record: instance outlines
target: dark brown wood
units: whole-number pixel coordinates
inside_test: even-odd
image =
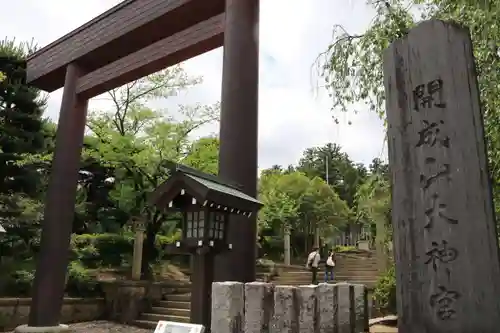
[[[224,19],[224,14],[220,14],[173,35],[148,46],[134,53],[117,60],[81,78],[78,83],[77,88],[77,92],[81,95],[88,98],[99,95],[105,92],[160,70],[219,47],[223,45]]]
[[[40,251],[37,258],[37,263],[29,322],[29,326],[54,326],[59,324],[60,313],[64,294],[66,272],[68,263],[69,247],[73,221],[77,181],[86,120],[88,101],[76,96],[76,87],[77,79],[82,75],[82,71],[76,64],[71,64],[67,67],[56,138],[56,146],[53,159],[49,185],[46,199],[42,229]]]
[[[255,198],[257,189],[258,135],[258,82],[259,64],[258,60],[259,46],[259,0],[226,0],[226,17],[224,42],[220,135],[219,174],[222,178],[241,184],[243,192]],[[228,242],[233,244],[233,251],[215,257],[215,281],[234,281],[249,282],[255,280],[256,232],[257,231],[255,213],[249,220],[245,217],[231,216],[228,238]]]
[[[482,119],[472,46],[468,30],[443,21],[427,21],[412,29],[407,37],[392,44],[384,55],[384,72],[388,125],[389,158],[392,175],[393,191],[392,215],[394,230],[399,326],[399,333],[468,333],[472,332],[491,333],[499,331],[500,313],[500,276],[498,244],[488,171]]]
[[[213,263],[214,253],[210,251],[203,251],[203,249],[199,249],[198,253],[193,256],[193,271],[191,276],[192,286],[190,308],[191,323],[204,325],[206,330],[210,328],[211,324],[211,287],[213,279],[213,273],[214,267]]]
[[[89,72],[93,71],[194,25],[224,12],[224,0],[126,0],[75,30],[36,52],[28,58],[27,73],[27,81],[41,89],[51,92],[63,86],[64,79],[64,72],[67,64],[76,62]],[[206,46],[213,48],[212,44]]]
[[[210,189],[202,183],[198,182],[181,171],[179,171],[174,174],[151,193],[149,200],[150,203],[160,207],[165,207],[179,196],[180,191],[183,189],[192,197],[196,198],[197,202],[203,203],[206,199],[210,203],[214,203],[223,206],[222,210],[226,207],[240,210],[247,213],[250,212],[255,215],[258,210],[262,207],[262,204],[258,202],[246,200],[226,192],[217,191]],[[217,206],[212,209],[217,211]]]

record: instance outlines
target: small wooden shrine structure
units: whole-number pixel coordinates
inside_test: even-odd
[[[192,288],[191,295],[191,323],[203,324],[206,328],[210,328],[211,300],[211,285],[214,279],[214,255],[230,250],[233,245],[227,241],[227,232],[230,227],[229,218],[231,214],[244,216],[249,218],[261,208],[262,204],[254,198],[245,194],[234,184],[224,181],[219,177],[213,176],[182,165],[176,164],[172,169],[172,175],[151,194],[150,202],[160,208],[182,213],[182,239],[173,244],[169,244],[167,251],[171,253],[188,253],[193,255]]]

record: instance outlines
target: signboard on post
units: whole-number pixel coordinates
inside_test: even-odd
[[[409,32],[408,36],[391,44],[384,54],[384,74],[388,127],[389,159],[392,176],[392,215],[397,281],[399,333],[463,333],[470,332],[493,333],[499,331],[500,315],[500,274],[498,241],[488,172],[481,111],[471,39],[467,29],[442,21],[432,20],[424,22]]]
[[[204,333],[205,329],[203,325],[196,324],[184,323],[168,321],[159,321],[155,330],[154,333]]]

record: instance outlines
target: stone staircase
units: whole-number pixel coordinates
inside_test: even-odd
[[[346,282],[366,285],[370,290],[376,285],[379,275],[376,258],[371,252],[364,252],[360,253],[336,254],[336,266],[334,272],[334,282]],[[279,275],[273,279],[273,283],[284,285],[303,285],[311,283],[311,272],[306,269],[305,265],[294,265],[286,266],[282,265],[278,267]],[[324,265],[320,265],[320,269],[318,273],[318,281],[322,282],[324,278]]]
[[[134,322],[135,325],[142,328],[151,329],[155,328],[159,320],[164,320],[189,323],[190,319],[190,282],[175,284],[164,292],[163,300],[153,304],[151,310],[146,313],[141,314],[140,318]],[[365,253],[337,254],[337,264],[335,270],[335,282],[347,282],[367,285],[370,290],[374,287],[379,276],[376,259],[369,251]],[[292,265],[288,266],[276,264],[274,270],[279,274],[271,279],[271,283],[282,285],[308,285],[311,281],[311,273],[305,267],[305,265]],[[269,281],[270,270],[258,266],[256,280],[261,281]],[[318,273],[318,282],[323,281],[324,275],[323,266]]]
[[[134,321],[134,325],[142,328],[153,329],[157,326],[158,321],[163,320],[190,323],[190,295],[189,291],[190,289],[189,285],[184,285],[184,286],[169,290],[163,297],[164,299],[152,305],[151,310],[146,313],[141,314],[138,320]]]

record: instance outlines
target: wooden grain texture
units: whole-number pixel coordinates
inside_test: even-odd
[[[28,58],[27,71],[27,81],[49,92],[61,87],[64,81],[64,67],[71,62],[77,62],[89,72],[93,71],[105,65],[203,21],[224,12],[224,0],[128,0],[121,3],[94,19],[38,51]]]
[[[481,112],[472,46],[468,30],[442,21],[432,20],[423,23],[411,30],[407,37],[392,44],[384,53],[384,75],[388,124],[389,161],[392,175],[393,191],[392,219],[394,230],[399,326],[399,333],[487,333],[500,332],[500,277],[498,244],[487,165]],[[442,82],[441,92],[435,92],[430,106],[419,103],[416,111],[415,102],[421,100],[412,93],[416,87],[433,81],[435,89],[439,78]],[[430,135],[423,144],[419,145],[421,131],[434,124],[439,131],[436,136]],[[449,173],[444,172],[447,165]]]
[[[224,14],[220,14],[169,37],[155,43],[105,66],[79,79],[77,86],[77,93],[86,98],[91,98],[122,85],[183,61],[215,48],[222,46],[223,42],[224,24]]]

